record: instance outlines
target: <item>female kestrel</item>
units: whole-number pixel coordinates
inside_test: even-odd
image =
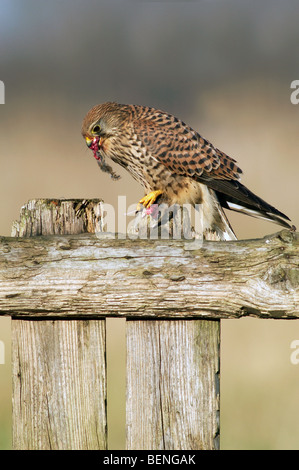
[[[174,204],[199,204],[203,212],[204,230],[215,231],[222,240],[235,239],[235,235],[222,208],[229,209],[274,222],[287,228],[291,228],[288,217],[254,194],[238,181],[242,172],[235,160],[216,148],[207,140],[183,122],[169,113],[152,108],[136,105],[124,105],[113,102],[109,102],[93,107],[85,116],[82,127],[82,134],[103,171],[110,173],[113,179],[119,178],[105,161],[106,156],[125,168],[144,187],[145,195],[139,202],[148,208],[154,203],[166,203],[170,206]]]

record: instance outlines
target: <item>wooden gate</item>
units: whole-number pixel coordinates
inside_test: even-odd
[[[259,240],[228,242],[203,242],[180,240],[148,240],[120,238],[104,233],[101,200],[32,200],[22,208],[19,222],[14,224],[12,237],[0,237],[0,315],[9,315],[12,319],[13,427],[13,448],[18,449],[107,449],[107,387],[105,318],[114,316],[126,318],[126,374],[126,423],[127,449],[195,450],[219,448],[220,350],[220,319],[248,316],[283,319],[299,318],[299,276],[298,235],[286,230]]]

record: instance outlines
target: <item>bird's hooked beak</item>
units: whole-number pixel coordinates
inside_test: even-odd
[[[94,139],[90,139],[90,138],[86,136],[85,139],[86,143],[88,147],[91,147],[93,140]]]
[[[92,139],[87,136],[85,136],[85,140],[87,145],[93,152],[94,158],[97,160],[101,160],[101,156],[99,151],[101,147],[103,142],[103,138],[98,136],[93,138]]]

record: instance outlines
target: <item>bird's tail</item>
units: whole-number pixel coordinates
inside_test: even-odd
[[[251,216],[267,220],[273,222],[290,229],[295,230],[294,226],[290,224],[290,219],[284,214],[253,193],[246,187],[236,180],[224,180],[212,178],[206,176],[201,178],[202,182],[214,190],[220,205],[224,208],[239,212],[241,212]]]
[[[238,191],[236,195],[234,192],[230,194],[222,192],[220,193],[216,191],[218,199],[222,207],[254,217],[272,222],[284,227],[294,230],[296,228],[290,223],[290,219],[284,214],[253,193],[241,183],[234,181],[233,184],[233,189]]]
[[[203,238],[207,240],[216,240],[225,241],[236,240],[237,238],[223,210],[219,200],[215,191],[211,189],[206,186],[202,186],[202,192],[206,192],[205,193],[202,204],[199,205],[202,216],[202,224]]]

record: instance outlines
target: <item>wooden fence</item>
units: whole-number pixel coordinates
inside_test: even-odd
[[[264,318],[290,319],[299,318],[299,265],[298,234],[286,230],[259,240],[201,243],[183,240],[137,240],[112,238],[103,232],[101,200],[38,200],[29,202],[21,211],[20,221],[13,225],[13,237],[0,237],[0,315],[9,315],[12,319],[13,427],[13,448],[18,449],[107,449],[105,318],[115,316],[126,318],[127,357],[126,422],[127,449],[176,450],[219,449],[220,319],[253,316]]]

